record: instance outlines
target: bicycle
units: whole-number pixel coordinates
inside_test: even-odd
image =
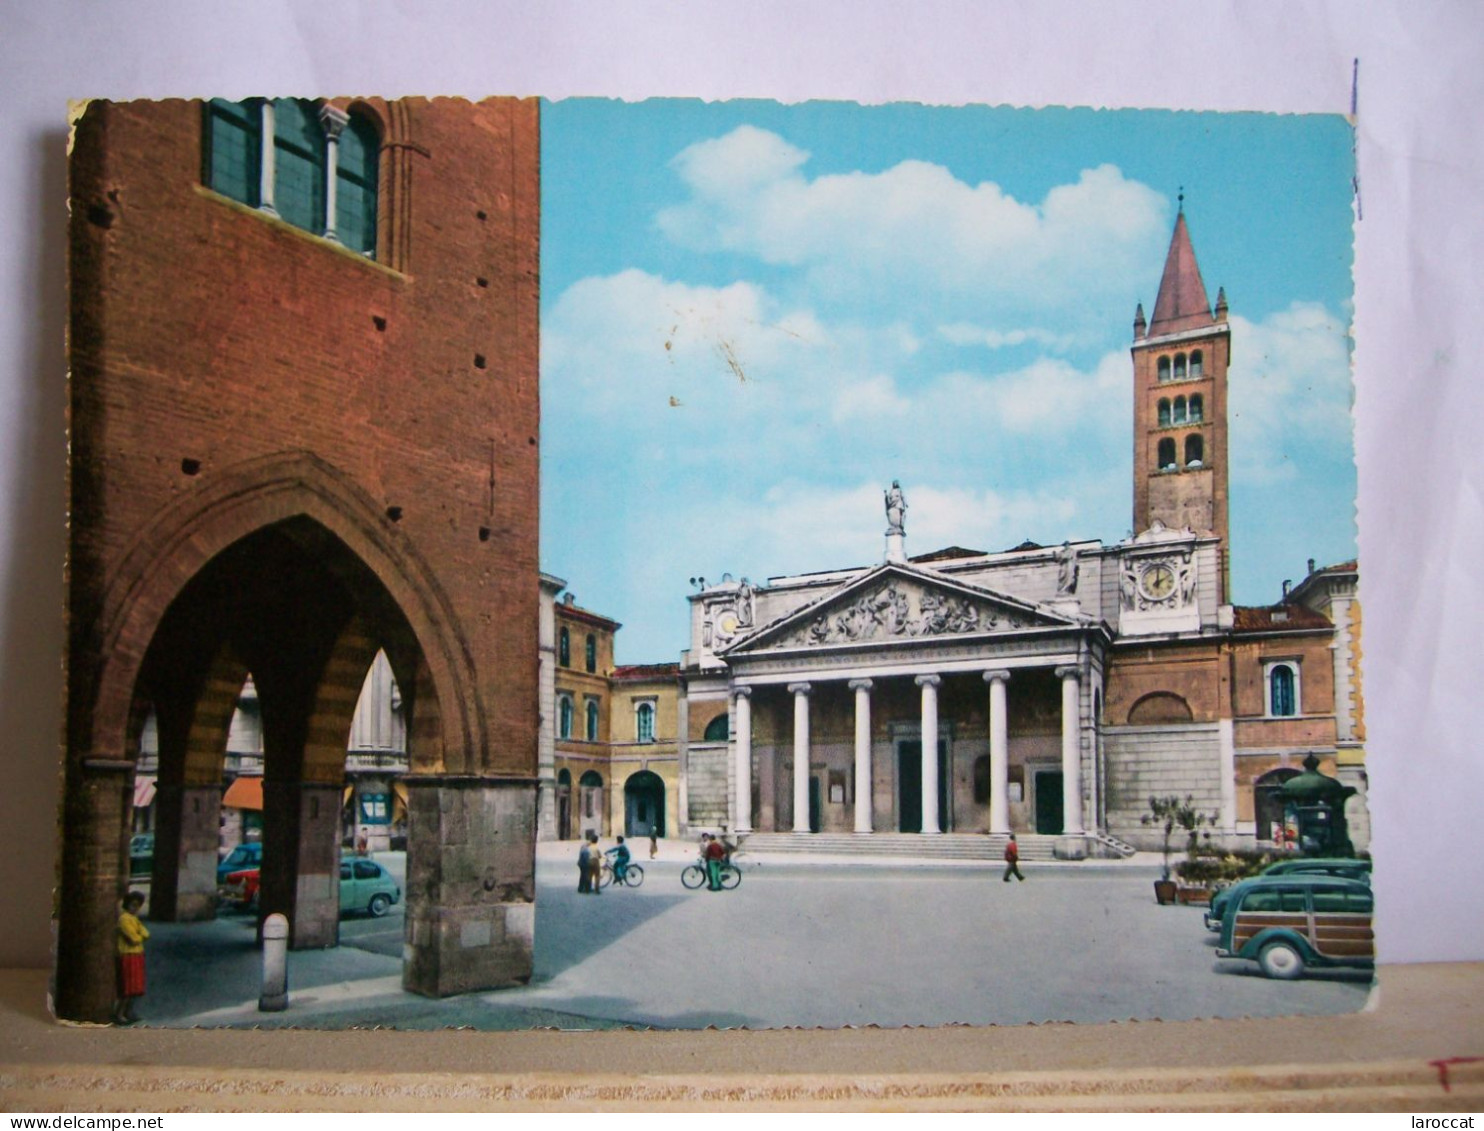
[[[691,890],[697,889],[709,882],[704,859],[688,866],[681,872],[681,882],[684,887]],[[742,878],[741,870],[729,861],[724,861],[721,866],[720,880],[723,890],[730,890],[739,886]]]
[[[626,866],[622,885],[635,888],[641,886],[644,878],[644,872],[641,866],[636,863],[631,862]],[[604,861],[601,868],[598,885],[600,889],[610,886],[615,881],[615,876],[611,862]]]

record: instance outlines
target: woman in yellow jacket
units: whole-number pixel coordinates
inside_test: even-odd
[[[137,915],[144,903],[144,896],[138,892],[130,892],[124,900],[118,922],[116,940],[119,989],[119,996],[114,1011],[114,1020],[121,1024],[131,1024],[138,1020],[133,1011],[133,1002],[146,992],[144,941],[149,938],[149,932]]]

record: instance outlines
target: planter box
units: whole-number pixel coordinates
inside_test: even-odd
[[[1183,904],[1209,904],[1213,893],[1210,887],[1192,887],[1180,886],[1177,891],[1177,900]]]

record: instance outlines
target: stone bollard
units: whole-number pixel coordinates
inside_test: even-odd
[[[259,1011],[274,1012],[286,1010],[288,1003],[287,980],[287,948],[289,929],[287,918],[282,913],[272,913],[265,919],[262,929],[263,969],[262,987],[259,1002]]]

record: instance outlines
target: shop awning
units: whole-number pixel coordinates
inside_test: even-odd
[[[152,803],[156,792],[156,777],[149,775],[140,775],[135,777],[134,794],[134,807],[139,809],[146,808]]]
[[[393,797],[393,806],[392,819],[394,824],[406,819],[408,808],[408,796],[407,787],[400,781],[394,781],[392,785]]]
[[[222,807],[261,811],[263,807],[263,799],[262,778],[257,776],[243,776],[233,781],[224,794],[222,800]]]

